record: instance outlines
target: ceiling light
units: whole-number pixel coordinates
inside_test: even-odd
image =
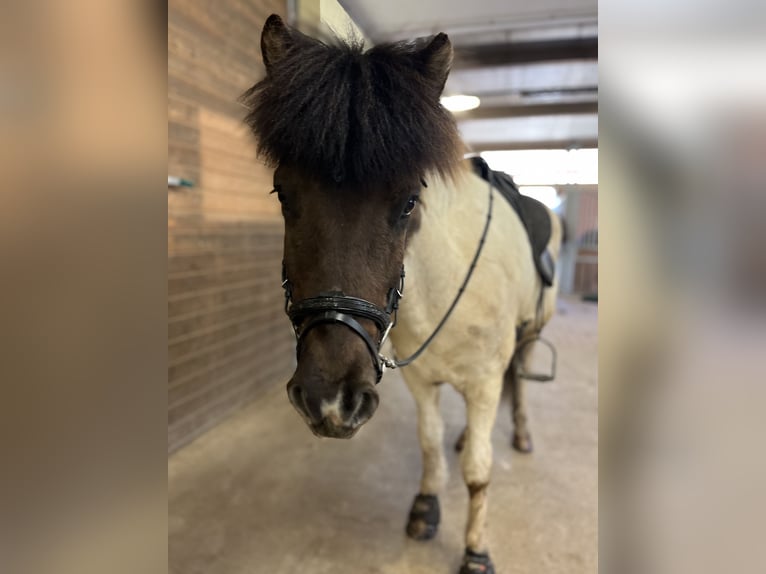
[[[477,108],[480,104],[480,100],[477,96],[463,95],[454,95],[452,96],[446,96],[441,98],[441,103],[448,111],[455,112],[465,111]]]

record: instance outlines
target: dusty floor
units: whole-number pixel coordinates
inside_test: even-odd
[[[457,573],[464,547],[463,534],[468,498],[452,446],[464,424],[462,399],[449,388],[443,391],[442,407],[447,425],[445,435],[451,476],[445,493],[441,496],[442,522],[437,538],[429,542],[413,542],[403,533],[407,512],[419,485],[420,459],[416,436],[414,404],[398,374],[388,373],[380,385],[381,403],[375,416],[352,441],[319,440],[312,435],[289,404],[282,386],[173,456],[169,462],[169,561],[171,574],[383,574]],[[556,383],[528,383],[528,400],[535,453],[526,456],[511,450],[509,404],[504,397],[494,432],[495,461],[490,489],[489,538],[497,573],[573,574],[597,572],[597,361],[596,306],[565,298],[546,332],[560,353]]]

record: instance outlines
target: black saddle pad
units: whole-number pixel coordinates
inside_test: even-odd
[[[532,249],[534,262],[540,276],[546,286],[551,286],[553,282],[555,267],[553,259],[547,247],[552,231],[551,222],[547,209],[541,202],[521,194],[511,176],[503,172],[491,170],[483,158],[475,156],[470,158],[474,172],[488,182],[504,196],[519,216],[526,230]]]

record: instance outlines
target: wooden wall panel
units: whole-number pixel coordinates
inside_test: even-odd
[[[598,290],[598,193],[594,191],[586,191],[581,193],[579,200],[578,219],[577,223],[576,236],[578,248],[575,268],[574,289],[575,293],[595,294]]]
[[[277,202],[270,196],[272,172],[256,157],[254,141],[242,122],[246,110],[237,101],[240,95],[264,74],[259,44],[261,26],[270,13],[285,15],[285,0],[170,0],[168,14],[168,174],[194,181],[194,188],[168,189],[168,397],[169,451],[176,450],[270,388],[285,382],[293,365],[293,341],[289,323],[282,312],[283,296],[280,286],[283,228]]]

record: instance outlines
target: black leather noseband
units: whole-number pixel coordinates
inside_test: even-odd
[[[285,291],[285,310],[292,323],[297,342],[296,353],[299,359],[303,339],[311,329],[321,324],[340,323],[349,328],[363,340],[372,358],[373,365],[376,371],[376,383],[380,382],[384,369],[384,363],[380,353],[380,349],[394,324],[397,311],[404,287],[404,268],[402,267],[399,285],[389,290],[386,307],[381,307],[364,299],[348,296],[340,291],[321,293],[317,296],[292,303],[292,287],[283,264],[283,280],[282,285]],[[376,340],[357,319],[364,319],[374,322],[378,332]]]

